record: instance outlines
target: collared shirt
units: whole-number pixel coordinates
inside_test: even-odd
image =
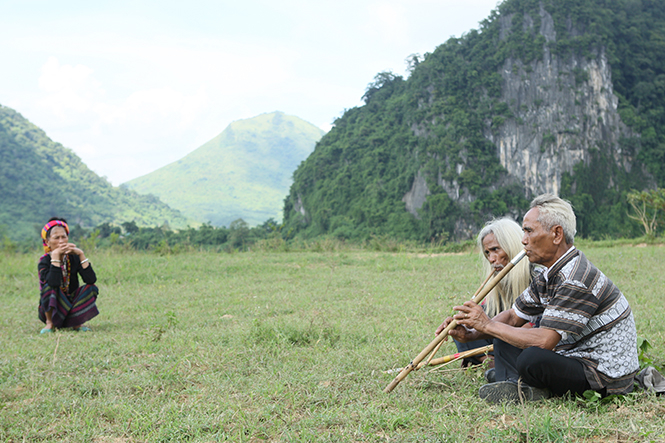
[[[555,330],[562,336],[555,349],[558,354],[579,360],[585,365],[585,374],[592,388],[596,390],[607,389],[607,394],[629,393],[633,385],[633,376],[639,368],[637,356],[636,331],[631,309],[625,297],[613,283],[585,257],[581,251],[575,249],[569,251],[545,272],[533,280],[531,285],[520,295],[513,306],[515,313],[521,318],[530,321],[542,314],[540,327]]]
[[[573,245],[560,257],[557,260],[550,268],[546,268],[543,270],[544,274],[545,281],[547,282],[549,279],[549,269],[551,269],[556,268],[557,264],[564,259],[577,248]]]

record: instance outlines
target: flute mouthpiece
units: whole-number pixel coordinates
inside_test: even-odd
[[[511,261],[512,264],[515,265],[526,255],[526,250],[523,250],[519,252]]]

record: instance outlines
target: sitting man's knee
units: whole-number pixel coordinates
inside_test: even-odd
[[[516,368],[519,374],[522,376],[532,371],[534,367],[536,367],[542,364],[542,360],[539,355],[543,349],[536,347],[530,347],[525,349],[524,349],[517,359],[516,364]]]

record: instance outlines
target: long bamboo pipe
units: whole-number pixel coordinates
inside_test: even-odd
[[[477,296],[487,283],[493,275],[492,271],[478,288],[474,294],[473,293],[472,299]],[[434,356],[438,351],[444,342],[442,341],[441,341],[432,352],[429,356],[428,360],[425,364],[425,366],[430,364],[433,359]],[[424,365],[420,364],[419,365],[416,369],[419,369]]]
[[[441,365],[457,360],[464,358],[471,357],[492,352],[493,352],[493,345],[488,345],[481,347],[472,349],[456,353],[437,358],[426,362],[422,360],[414,370],[418,370],[427,365],[436,366]],[[397,369],[388,371],[385,372],[397,372],[402,370],[402,368]]]
[[[448,332],[457,326],[457,322],[454,319],[427,347],[406,366],[384,390],[385,393],[390,393],[412,370],[416,369],[419,364],[426,356],[430,354],[435,347],[448,336]],[[476,303],[480,303],[485,297],[518,262],[526,255],[526,251],[522,250],[505,266],[473,300]]]
[[[441,365],[447,363],[460,359],[479,355],[488,353],[493,351],[493,345],[489,345],[481,347],[472,349],[445,356],[443,357],[432,359],[426,362],[422,362],[417,366],[416,370],[428,365],[433,366]]]

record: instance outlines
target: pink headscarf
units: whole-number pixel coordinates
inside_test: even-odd
[[[64,222],[59,220],[53,220],[46,223],[41,232],[41,235],[43,243],[45,253],[49,253],[50,249],[47,243],[47,235],[50,229],[51,229],[55,226],[62,226],[65,230],[68,236],[69,234],[69,229],[68,224]]]

